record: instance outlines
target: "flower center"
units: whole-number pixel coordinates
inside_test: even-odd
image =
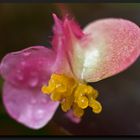
[[[56,101],[60,101],[62,110],[65,112],[66,112],[71,109],[73,110],[74,115],[78,117],[82,117],[84,113],[84,109],[88,107],[88,106],[91,107],[93,112],[96,113],[100,113],[102,109],[102,107],[101,105],[96,99],[98,95],[98,91],[93,88],[93,87],[86,84],[80,83],[76,80],[70,77],[64,75],[56,74],[52,74],[50,79],[48,83],[48,86],[44,85],[43,85],[41,90],[42,92],[42,93],[50,95],[51,100]]]

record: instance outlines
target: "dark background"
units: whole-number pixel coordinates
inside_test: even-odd
[[[0,135],[140,135],[140,68],[140,58],[132,66],[125,71],[120,74],[115,76],[96,83],[91,83],[100,93],[99,99],[103,106],[103,110],[101,114],[97,115],[93,114],[90,109],[86,111],[82,122],[78,125],[71,122],[59,108],[55,114],[52,120],[43,128],[39,130],[32,130],[22,125],[11,119],[5,111],[4,107],[0,99]],[[1,3],[0,6],[0,59],[9,52],[14,51],[20,50],[30,46],[39,45],[44,45],[50,47],[50,43],[52,36],[52,32],[53,20],[51,14],[53,12],[61,16],[59,8],[61,6],[55,3],[31,4],[30,3],[26,4],[7,4]],[[111,17],[123,18],[128,19],[134,22],[138,25],[140,25],[140,3],[126,3],[122,4],[116,3],[76,3],[71,4],[67,3],[66,5],[79,23],[82,28],[87,24],[92,21],[97,19]],[[2,79],[0,79],[0,87],[2,87]]]

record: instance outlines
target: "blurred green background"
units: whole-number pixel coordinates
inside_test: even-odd
[[[99,100],[100,100],[103,106],[103,110],[101,114],[97,115],[93,114],[89,108],[86,112],[81,123],[77,125],[71,122],[59,108],[52,119],[47,126],[39,130],[32,130],[23,126],[10,118],[6,112],[2,103],[2,98],[0,101],[0,135],[140,135],[140,92],[140,74],[139,76],[140,68],[140,58],[135,64],[125,71],[120,74],[102,81],[92,84],[95,88],[99,90],[100,94]],[[44,45],[50,47],[50,42],[52,38],[52,32],[53,20],[51,14],[55,13],[61,16],[61,5],[54,3],[35,3],[17,4],[15,3],[11,4],[1,3],[0,6],[0,59],[9,52],[14,51],[20,50],[27,47],[37,45]],[[140,3],[80,3],[65,3],[65,6],[69,9],[81,26],[82,29],[86,24],[92,21],[97,19],[110,17],[123,18],[128,19],[134,22],[138,25],[140,25]],[[2,79],[0,79],[0,88],[2,88]]]

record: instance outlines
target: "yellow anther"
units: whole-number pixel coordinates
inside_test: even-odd
[[[90,94],[93,92],[93,88],[90,86],[86,86],[85,91],[85,93]]]
[[[102,108],[101,104],[97,101],[95,99],[91,98],[89,102],[89,106],[92,107],[92,111],[95,113],[100,113],[102,109]]]
[[[44,87],[43,85],[41,89],[42,93],[46,94],[50,94],[54,89],[54,87],[52,87],[44,85]]]
[[[77,88],[74,94],[75,100],[76,102],[77,100],[80,96],[83,96],[82,90],[81,92],[78,88]]]
[[[68,97],[64,99],[61,103],[61,108],[64,112],[68,112],[66,111],[70,110],[71,107],[73,103],[73,96],[68,96]]]
[[[54,101],[60,101],[61,99],[61,97],[62,95],[56,92],[52,92],[50,96],[50,98]]]
[[[56,87],[57,92],[66,92],[67,91],[67,87],[65,85],[61,84],[57,84]]]
[[[61,109],[65,112],[67,112],[70,108],[71,106],[66,102],[62,102],[61,105]]]
[[[82,117],[84,114],[84,110],[80,108],[77,104],[74,104],[73,107],[73,111],[74,115],[78,117]]]
[[[85,93],[87,86],[84,84],[79,84],[76,89],[74,94],[75,100],[76,102],[78,99],[78,98],[86,94],[86,91]]]
[[[84,109],[88,107],[88,98],[84,96],[82,96],[77,99],[77,103],[80,108]]]
[[[98,91],[93,88],[92,98],[93,97],[95,100],[97,98],[99,94]]]
[[[61,74],[62,75],[56,74],[52,74],[47,87],[46,85],[42,86],[41,91],[45,94],[49,94],[51,99],[54,101],[60,101],[61,105],[61,109],[65,112],[66,112],[71,109],[73,109],[74,114],[79,117],[83,116],[84,112],[84,109],[88,107],[88,106],[91,107],[94,113],[100,113],[102,109],[102,107],[101,105],[96,99],[98,95],[98,91],[96,90],[92,87],[88,85],[81,83],[79,83],[74,79]]]

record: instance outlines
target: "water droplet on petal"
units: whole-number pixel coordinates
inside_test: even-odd
[[[43,98],[42,98],[41,102],[43,103],[47,103],[47,101],[45,97]]]
[[[24,56],[28,56],[32,53],[30,52],[24,52],[23,54]]]
[[[22,75],[19,75],[18,78],[20,81],[24,79]]]
[[[29,81],[29,85],[32,87],[36,87],[38,83],[39,82],[37,77],[32,77]]]
[[[40,119],[44,116],[44,111],[41,109],[40,109],[36,111],[35,114],[39,120]]]
[[[26,64],[25,60],[24,62],[23,60],[21,63],[22,66],[25,66]]]
[[[31,103],[34,104],[36,103],[36,100],[35,99],[31,99]]]
[[[18,80],[22,81],[24,78],[20,70],[17,70],[17,74],[16,75]]]

